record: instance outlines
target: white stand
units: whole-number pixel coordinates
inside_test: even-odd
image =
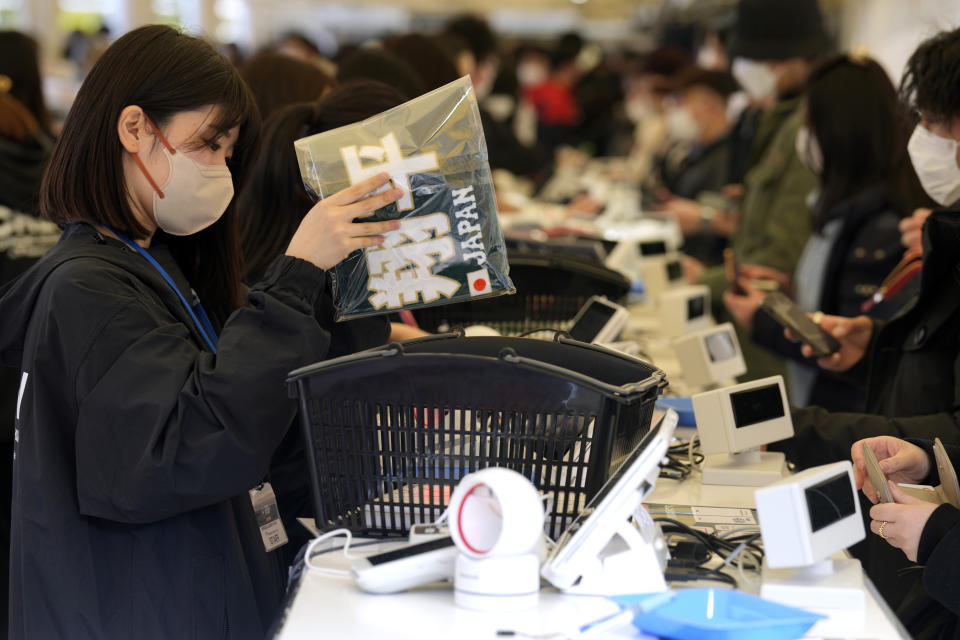
[[[664,575],[668,552],[659,526],[652,523],[642,529],[638,528],[632,520],[624,520],[607,544],[589,565],[585,566],[579,580],[563,592],[572,594],[609,596],[616,595],[659,592],[666,590]]]
[[[776,569],[770,569],[765,562],[762,569],[761,597],[792,606],[808,609],[837,609],[863,611],[866,605],[866,600],[862,569],[858,559],[828,559],[809,567]]]
[[[787,475],[786,463],[784,454],[779,452],[765,452],[758,449],[753,449],[734,454],[706,455],[702,469],[702,483],[706,485],[765,486],[781,479]]]
[[[461,553],[456,560],[454,583],[456,605],[463,608],[484,611],[518,611],[537,607],[540,587],[540,559],[537,552],[514,556],[497,556],[479,559],[469,557]]]

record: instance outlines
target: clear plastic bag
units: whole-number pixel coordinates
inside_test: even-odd
[[[497,211],[486,146],[473,87],[467,76],[447,85],[362,122],[297,140],[295,146],[303,181],[309,193],[319,200],[385,170],[394,179],[382,188],[400,187],[405,192],[399,201],[376,211],[367,221],[401,219],[401,229],[388,233],[383,245],[355,252],[335,267],[334,280],[337,320],[347,319],[514,293]]]

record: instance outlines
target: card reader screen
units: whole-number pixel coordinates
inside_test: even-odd
[[[847,471],[804,490],[811,524],[811,531],[815,532],[855,513],[855,498]]]
[[[766,386],[730,394],[730,398],[735,425],[738,429],[785,416],[785,409],[778,383]]]
[[[668,281],[673,282],[683,279],[683,271],[681,263],[678,261],[674,260],[668,262],[666,266],[667,275]]]
[[[661,255],[666,253],[666,245],[664,241],[649,241],[645,242],[640,242],[639,247],[641,256]]]
[[[705,298],[703,295],[694,297],[688,299],[687,304],[687,320],[693,320],[704,315],[705,311]]]
[[[398,549],[365,557],[372,565],[377,565],[409,557],[447,547],[451,546],[455,543],[451,537],[444,537],[422,543],[408,546]]]
[[[736,350],[734,346],[733,339],[728,331],[724,330],[710,335],[707,335],[704,340],[706,349],[711,362],[721,362],[727,360],[736,356]]]
[[[584,311],[569,331],[570,336],[576,340],[588,343],[595,339],[598,334],[609,321],[617,309],[598,302],[592,302]]]

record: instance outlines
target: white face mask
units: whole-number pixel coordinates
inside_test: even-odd
[[[135,153],[137,163],[154,189],[154,214],[158,227],[171,235],[182,236],[190,235],[210,226],[222,216],[234,195],[234,189],[230,171],[225,165],[207,165],[197,162],[185,154],[174,149],[148,118],[149,124],[163,144],[162,151],[169,164],[168,178],[163,185],[157,186]]]
[[[668,135],[675,141],[684,142],[689,142],[696,141],[700,136],[700,126],[688,108],[684,107],[675,107],[667,113],[665,122]]]
[[[706,45],[700,48],[697,54],[696,62],[697,66],[706,69],[717,69],[720,65],[720,56],[718,50],[712,46]]]
[[[547,68],[542,64],[535,62],[526,62],[518,65],[516,73],[519,85],[526,88],[539,85],[546,81],[548,74]]]
[[[628,99],[624,104],[624,107],[627,118],[634,124],[638,124],[655,114],[655,111],[650,105],[648,100],[644,98],[635,98]]]
[[[944,206],[952,205],[960,199],[960,168],[957,163],[957,141],[936,135],[921,125],[917,125],[908,143],[908,151],[915,170],[923,188],[932,199]]]
[[[796,138],[795,145],[796,151],[801,161],[810,171],[819,176],[823,173],[824,160],[822,152],[817,139],[811,135],[807,126],[801,126],[798,131]]]
[[[763,63],[743,58],[737,58],[733,61],[731,72],[734,77],[752,99],[761,100],[772,98],[776,96],[777,75],[769,66]]]

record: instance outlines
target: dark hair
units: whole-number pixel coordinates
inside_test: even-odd
[[[109,225],[135,239],[147,237],[148,231],[137,221],[131,209],[123,170],[123,149],[117,134],[118,115],[128,105],[139,105],[161,130],[174,114],[211,105],[220,106],[217,119],[211,126],[222,133],[239,126],[240,134],[229,163],[236,191],[242,179],[248,155],[253,153],[260,122],[252,95],[234,68],[207,43],[160,24],[133,29],[109,47],[88,74],[68,114],[40,188],[40,215],[62,226],[75,222]],[[234,212],[236,197],[219,221],[195,235],[181,237],[163,236],[180,266],[205,303],[221,318],[241,303],[240,292],[242,261]]]
[[[19,101],[9,93],[0,91],[0,137],[19,143],[24,143],[37,132],[38,124],[33,115]]]
[[[412,99],[424,93],[424,88],[419,77],[409,64],[392,53],[383,49],[371,48],[362,48],[343,60],[339,67],[337,75],[338,81],[343,83],[359,79],[375,80],[390,85],[402,93],[406,99]]]
[[[446,52],[435,40],[419,34],[409,34],[388,40],[385,44],[386,48],[410,66],[419,76],[424,91],[431,91],[456,80],[459,76],[455,65]]]
[[[314,202],[303,187],[293,142],[298,139],[357,122],[401,104],[406,99],[397,89],[380,82],[369,80],[356,80],[333,89],[318,102],[291,105],[275,113],[264,125],[262,151],[253,167],[251,177],[238,199],[242,246],[247,266],[247,282],[255,282],[263,273],[270,262],[283,252],[307,211],[313,206]]]
[[[583,38],[578,34],[570,32],[562,35],[558,40],[556,45],[550,55],[551,68],[555,70],[560,67],[574,62],[580,53],[584,45]]]
[[[32,114],[41,129],[48,133],[51,131],[49,115],[44,98],[38,60],[38,44],[30,37],[17,31],[0,31],[0,75],[7,75],[12,83],[9,93]]]
[[[277,109],[290,104],[317,100],[335,82],[328,74],[315,65],[289,56],[271,51],[261,51],[240,66],[239,73],[253,93],[263,121]]]
[[[640,62],[638,72],[642,74],[657,75],[668,77],[672,77],[684,71],[693,64],[693,60],[687,52],[677,47],[671,46],[656,48],[644,56]]]
[[[693,87],[705,87],[725,99],[739,90],[739,86],[731,74],[725,71],[709,70],[696,67],[681,74],[677,81],[677,90],[681,91]]]
[[[853,59],[843,54],[826,60],[813,70],[807,81],[805,95],[807,122],[822,151],[824,162],[821,178],[821,190],[815,213],[816,226],[821,227],[832,209],[845,199],[871,187],[885,186],[888,200],[899,209],[906,211],[927,202],[906,151],[907,131],[900,113],[895,90],[888,76],[879,64],[868,58]]]
[[[284,32],[278,42],[280,44],[288,42],[294,42],[305,49],[311,54],[317,56],[321,55],[320,49],[314,41],[303,33],[295,30]]]
[[[447,23],[445,30],[463,39],[467,44],[478,65],[484,62],[488,57],[497,53],[497,42],[494,34],[485,20],[473,15],[461,15]]]
[[[947,123],[960,116],[960,29],[942,32],[923,42],[914,52],[908,60],[900,86],[900,95],[903,102],[914,112],[921,111],[926,118],[935,123]]]

